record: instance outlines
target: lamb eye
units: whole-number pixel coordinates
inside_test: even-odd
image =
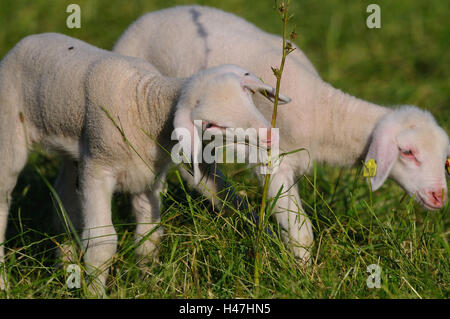
[[[409,156],[413,155],[412,151],[410,150],[402,150],[402,153],[405,155]]]
[[[402,156],[406,159],[410,161],[412,161],[418,166],[420,166],[421,163],[420,162],[417,158],[417,157],[414,151],[410,149],[400,149],[401,153]]]

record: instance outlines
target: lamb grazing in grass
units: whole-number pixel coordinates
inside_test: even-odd
[[[174,127],[188,129],[190,136],[194,136],[194,120],[201,120],[206,131],[216,130],[222,131],[229,127],[242,128],[270,128],[270,124],[256,108],[251,98],[252,92],[260,91],[272,99],[274,90],[246,70],[234,65],[224,65],[202,71],[186,79],[164,77],[148,62],[102,50],[76,39],[59,34],[49,33],[25,37],[5,56],[0,65],[0,148],[2,155],[0,174],[0,267],[4,260],[4,245],[10,196],[20,172],[26,163],[29,150],[35,143],[59,151],[78,163],[79,187],[83,227],[82,240],[85,250],[84,259],[87,271],[96,278],[89,287],[94,291],[101,291],[107,276],[108,264],[116,250],[117,238],[111,219],[111,201],[113,192],[120,191],[132,193],[137,224],[136,241],[140,241],[157,227],[160,220],[159,194],[167,167],[171,162],[169,154],[165,153],[177,142],[170,139]],[[137,250],[137,255],[145,256],[153,251],[162,231],[158,228]],[[0,274],[0,287],[5,288],[5,273]],[[267,139],[265,147],[269,147],[272,142]],[[72,177],[61,175],[61,179]],[[283,97],[285,103],[290,100]],[[72,165],[69,171],[77,167]]]
[[[447,134],[437,124],[430,113],[411,106],[407,106],[391,109],[366,102],[344,93],[323,81],[311,63],[299,48],[295,50],[287,59],[281,84],[282,90],[292,98],[292,103],[278,110],[277,126],[280,130],[280,149],[287,151],[306,148],[309,152],[298,152],[284,158],[279,170],[272,178],[268,197],[274,197],[282,186],[284,191],[275,208],[276,219],[285,231],[283,237],[297,257],[308,261],[313,240],[313,234],[311,224],[302,207],[294,177],[308,172],[312,161],[341,166],[360,165],[364,159],[375,159],[378,165],[376,175],[371,181],[373,190],[377,190],[389,176],[396,181],[411,195],[428,210],[442,208],[446,200],[447,189],[444,165],[449,152],[449,140]],[[146,14],[133,23],[119,39],[113,50],[124,55],[139,57],[150,61],[166,76],[188,76],[202,69],[225,63],[238,64],[261,76],[267,84],[274,85],[275,81],[271,68],[278,66],[281,60],[282,38],[262,31],[248,22],[230,13],[204,6],[180,6]],[[272,117],[272,105],[255,95],[255,104],[268,119]]]

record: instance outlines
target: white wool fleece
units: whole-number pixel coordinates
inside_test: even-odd
[[[373,157],[379,164],[378,174],[372,181],[374,189],[378,189],[388,176],[394,179],[410,194],[427,209],[441,208],[445,202],[447,189],[444,170],[445,158],[448,154],[448,136],[436,123],[430,114],[413,107],[402,108],[394,110],[361,100],[344,93],[323,81],[311,63],[300,49],[294,45],[295,49],[287,58],[280,89],[292,98],[292,103],[278,109],[277,126],[280,130],[280,147],[286,151],[306,148],[309,152],[298,152],[284,159],[280,169],[273,177],[269,191],[271,196],[275,196],[281,186],[285,191],[275,207],[277,221],[287,231],[282,235],[298,257],[308,260],[313,238],[310,222],[301,206],[294,176],[308,172],[313,160],[339,166],[360,165],[364,159]],[[225,63],[238,64],[261,76],[266,83],[274,85],[276,80],[270,67],[279,65],[281,58],[282,39],[263,31],[236,15],[210,7],[193,5],[170,8],[145,14],[130,26],[119,39],[113,50],[122,54],[139,57],[150,61],[164,74],[170,76],[188,76],[201,69]],[[272,117],[272,104],[255,95],[255,104],[268,119]]]
[[[254,106],[251,96],[252,92],[262,92],[273,98],[273,89],[248,71],[235,65],[225,65],[204,70],[186,79],[164,77],[148,62],[99,49],[84,42],[61,34],[49,33],[25,37],[0,62],[0,146],[2,161],[0,172],[0,264],[4,262],[4,245],[10,195],[27,160],[28,151],[36,144],[60,151],[68,157],[64,164],[68,171],[62,171],[55,187],[60,193],[70,217],[82,230],[82,241],[85,249],[84,260],[88,271],[94,279],[89,288],[94,292],[101,292],[106,279],[108,266],[117,247],[117,236],[111,220],[111,199],[114,191],[124,191],[133,194],[133,208],[138,226],[136,230],[137,256],[142,259],[150,258],[163,231],[159,227],[160,215],[160,193],[170,157],[164,150],[170,150],[175,141],[170,140],[174,126],[189,129],[192,137],[193,122],[214,123],[223,129],[230,127],[270,129],[270,124]],[[0,288],[5,288],[5,275],[0,273]],[[74,190],[78,174],[80,199]],[[66,182],[72,187],[63,188]]]

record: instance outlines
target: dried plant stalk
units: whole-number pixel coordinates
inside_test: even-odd
[[[296,36],[295,29],[290,34],[290,41],[286,41],[287,29],[287,25],[290,18],[288,12],[289,4],[289,0],[285,0],[280,3],[277,8],[282,17],[283,25],[282,38],[283,36],[282,47],[282,57],[280,67],[276,68],[272,67],[272,70],[277,80],[273,111],[271,125],[274,128],[276,124],[279,95],[282,75],[287,55],[291,53],[296,48],[293,48],[292,43]],[[259,281],[261,270],[261,261],[260,242],[263,229],[263,223],[265,215],[265,211],[267,206],[267,194],[271,175],[266,173],[258,221],[258,225],[255,243],[255,253],[254,276],[254,281],[256,292],[258,292],[259,286]],[[272,165],[271,156],[271,148],[268,151],[268,159],[269,157],[268,165],[269,169]]]

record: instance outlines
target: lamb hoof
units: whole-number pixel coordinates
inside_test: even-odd
[[[100,298],[102,299],[107,297],[106,293],[106,289],[104,285],[97,279],[95,279],[88,285],[87,289],[89,298],[90,297],[95,298]]]
[[[309,249],[302,247],[294,247],[293,250],[294,255],[297,259],[300,264],[306,267],[311,266],[312,262],[310,251],[310,247]]]

